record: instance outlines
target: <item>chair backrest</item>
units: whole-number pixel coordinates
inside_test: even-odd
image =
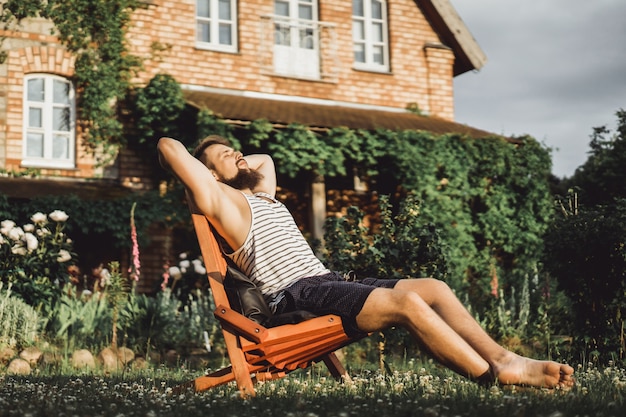
[[[231,307],[224,285],[224,280],[227,268],[227,263],[223,256],[218,243],[206,217],[202,214],[197,213],[192,208],[192,219],[201,251],[208,278],[216,307],[220,305]]]

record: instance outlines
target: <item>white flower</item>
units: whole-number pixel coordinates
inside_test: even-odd
[[[31,221],[36,224],[40,225],[44,225],[47,221],[47,218],[45,214],[40,212],[38,212],[31,216]]]
[[[5,235],[8,235],[8,232],[15,227],[15,222],[14,222],[11,220],[5,220],[0,223],[1,229],[0,227],[0,232]]]
[[[108,269],[104,268],[103,268],[100,273],[101,283],[105,286],[109,285],[111,282],[111,275]]]
[[[1,234],[0,235],[0,245],[4,243],[5,241]]]
[[[25,256],[27,252],[25,247],[21,245],[14,245],[11,250],[13,254],[18,255]]]
[[[64,211],[58,210],[56,210],[49,214],[50,219],[57,222],[65,222],[69,217]]]
[[[9,231],[7,236],[11,239],[15,241],[17,241],[21,240],[24,235],[24,231],[19,227],[14,227]]]
[[[175,266],[171,266],[168,271],[170,276],[171,277],[175,280],[179,280],[182,276],[181,270],[177,267]]]
[[[32,224],[25,224],[23,227],[24,232],[33,232],[35,230],[35,226]]]
[[[37,238],[31,233],[27,232],[24,236],[25,242],[26,240],[26,245],[28,252],[31,252],[38,248],[38,243],[39,243]]]
[[[179,258],[182,260],[186,259],[187,257],[187,253],[183,252],[184,253],[179,254]]]
[[[62,249],[58,251],[60,252],[59,253],[57,258],[57,262],[61,263],[64,262],[71,260],[71,254],[66,250]]]
[[[206,267],[205,269],[203,264],[202,266],[202,261],[199,259],[197,259],[191,263],[193,263],[193,269],[196,274],[198,274],[202,275],[206,274]]]

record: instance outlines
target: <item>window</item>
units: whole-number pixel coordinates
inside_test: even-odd
[[[388,44],[386,2],[375,0],[353,0],[353,43],[355,68],[376,71],[389,71]]]
[[[237,17],[236,0],[196,0],[196,45],[200,48],[229,52],[237,52]]]
[[[74,91],[71,83],[64,78],[58,76],[43,74],[35,74],[25,77],[24,100],[24,132],[23,165],[28,166],[60,168],[74,168],[75,142],[75,112]]]

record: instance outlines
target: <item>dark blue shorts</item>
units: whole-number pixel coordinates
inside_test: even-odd
[[[285,296],[276,307],[276,314],[284,313],[297,310],[304,310],[317,315],[334,314],[341,317],[345,333],[352,337],[363,336],[364,332],[357,328],[356,319],[370,293],[377,288],[393,288],[399,279],[385,279],[367,278],[360,280],[348,281],[338,273],[332,272],[328,274],[304,278],[299,280],[282,291]]]

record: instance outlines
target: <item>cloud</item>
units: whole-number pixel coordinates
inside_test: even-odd
[[[479,72],[462,74],[455,79],[456,121],[497,133],[511,135],[530,134],[553,149],[553,172],[560,177],[569,176],[587,159],[589,137],[594,127],[606,125],[614,129],[617,110],[626,107],[626,38],[626,0],[450,0],[487,56],[488,62]]]

